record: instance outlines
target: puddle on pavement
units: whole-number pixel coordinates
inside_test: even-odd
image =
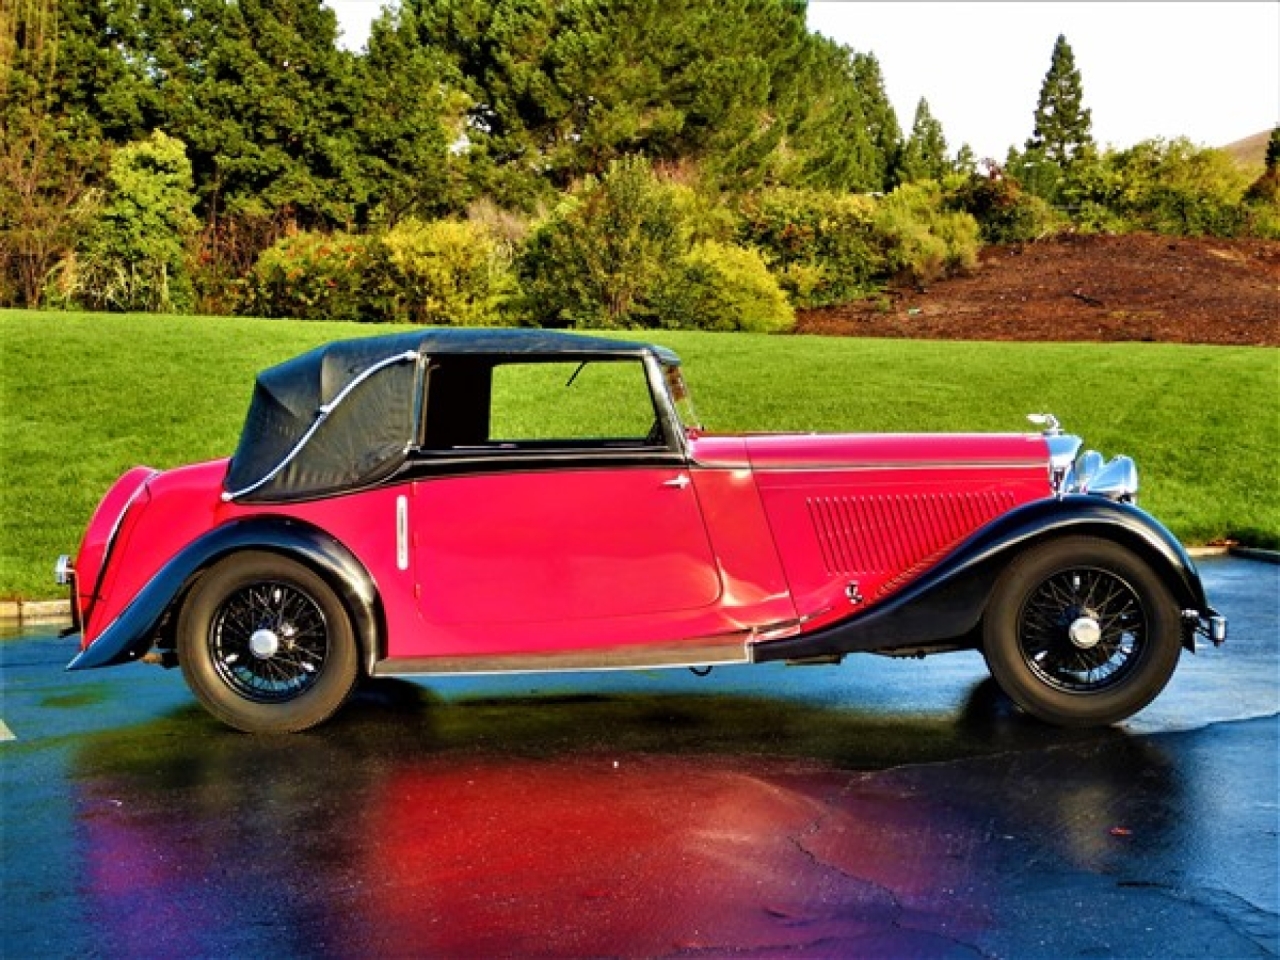
[[[907,928],[929,956],[984,929],[1003,874],[1026,865],[1026,835],[1052,838],[1060,857],[1105,865],[1110,825],[1134,800],[1134,769],[1142,769],[1146,787],[1175,804],[1180,789],[1155,745],[1114,730],[1066,736],[1019,718],[891,719],[764,698],[666,695],[534,696],[447,701],[414,684],[382,680],[332,723],[302,736],[254,737],[230,732],[192,707],[150,724],[91,737],[75,755],[71,778],[94,912],[110,953],[146,952],[146,927],[134,918],[158,916],[175,939],[167,946],[200,954],[258,952],[283,935],[352,944],[376,954],[578,956],[657,955],[721,948],[767,950],[821,942],[842,953]]]

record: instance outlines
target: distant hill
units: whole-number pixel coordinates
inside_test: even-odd
[[[1226,145],[1221,148],[1227,152],[1243,167],[1261,169],[1264,165],[1267,144],[1271,134],[1270,129]]]

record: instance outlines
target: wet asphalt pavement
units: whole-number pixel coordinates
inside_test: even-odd
[[[1277,957],[1278,755],[1280,728],[1280,566],[1226,559],[1201,562],[1211,599],[1232,621],[1228,645],[1183,658],[1168,690],[1132,722],[1104,731],[1064,732],[1024,719],[991,687],[979,656],[962,653],[913,662],[854,656],[839,667],[736,667],[700,679],[685,671],[377,682],[321,729],[287,738],[255,738],[224,729],[196,706],[177,673],[140,665],[66,675],[77,641],[36,634],[0,641],[3,801],[3,957],[364,957]]]

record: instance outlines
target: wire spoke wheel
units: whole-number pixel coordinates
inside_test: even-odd
[[[1023,605],[1019,620],[1020,648],[1028,666],[1045,684],[1062,691],[1084,693],[1095,692],[1122,681],[1139,659],[1148,637],[1147,620],[1140,600],[1132,586],[1117,575],[1104,570],[1085,568],[1057,572],[1029,594]]]
[[[359,674],[358,653],[350,615],[330,584],[314,570],[293,559],[264,551],[241,551],[224,558],[199,577],[180,611],[177,634],[178,659],[190,688],[210,713],[233,727],[251,733],[285,733],[308,729],[332,716],[351,694]]]
[[[994,679],[1006,694],[1025,711],[1044,721],[1064,726],[1101,726],[1126,719],[1150,703],[1168,683],[1181,649],[1181,611],[1164,580],[1146,559],[1116,543],[1088,536],[1066,536],[1036,545],[1018,556],[999,578],[983,618],[983,652]]]
[[[251,584],[229,595],[216,612],[210,627],[209,640],[210,654],[219,674],[230,687],[246,699],[260,703],[278,703],[294,698],[309,688],[321,674],[329,653],[328,629],[323,612],[314,599],[301,590],[288,584],[268,581]]]

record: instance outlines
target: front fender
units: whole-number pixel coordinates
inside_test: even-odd
[[[115,620],[68,664],[66,670],[80,670],[133,662],[148,652],[163,617],[199,573],[221,558],[239,550],[250,549],[274,551],[297,559],[315,569],[336,592],[348,610],[367,668],[378,656],[382,617],[376,584],[364,566],[343,544],[325,532],[306,523],[284,517],[263,517],[232,521],[214,529],[188,544],[156,573]]]
[[[1017,508],[977,530],[944,559],[886,601],[812,633],[755,644],[752,657],[757,662],[818,657],[855,652],[880,651],[942,643],[966,636],[977,627],[1002,570],[1024,549],[1054,537],[1072,534],[1093,536],[1114,541],[1145,559],[1162,579],[1182,608],[1211,613],[1198,572],[1181,544],[1161,523],[1135,506],[1088,495],[1073,495],[1058,499],[1040,500]]]

